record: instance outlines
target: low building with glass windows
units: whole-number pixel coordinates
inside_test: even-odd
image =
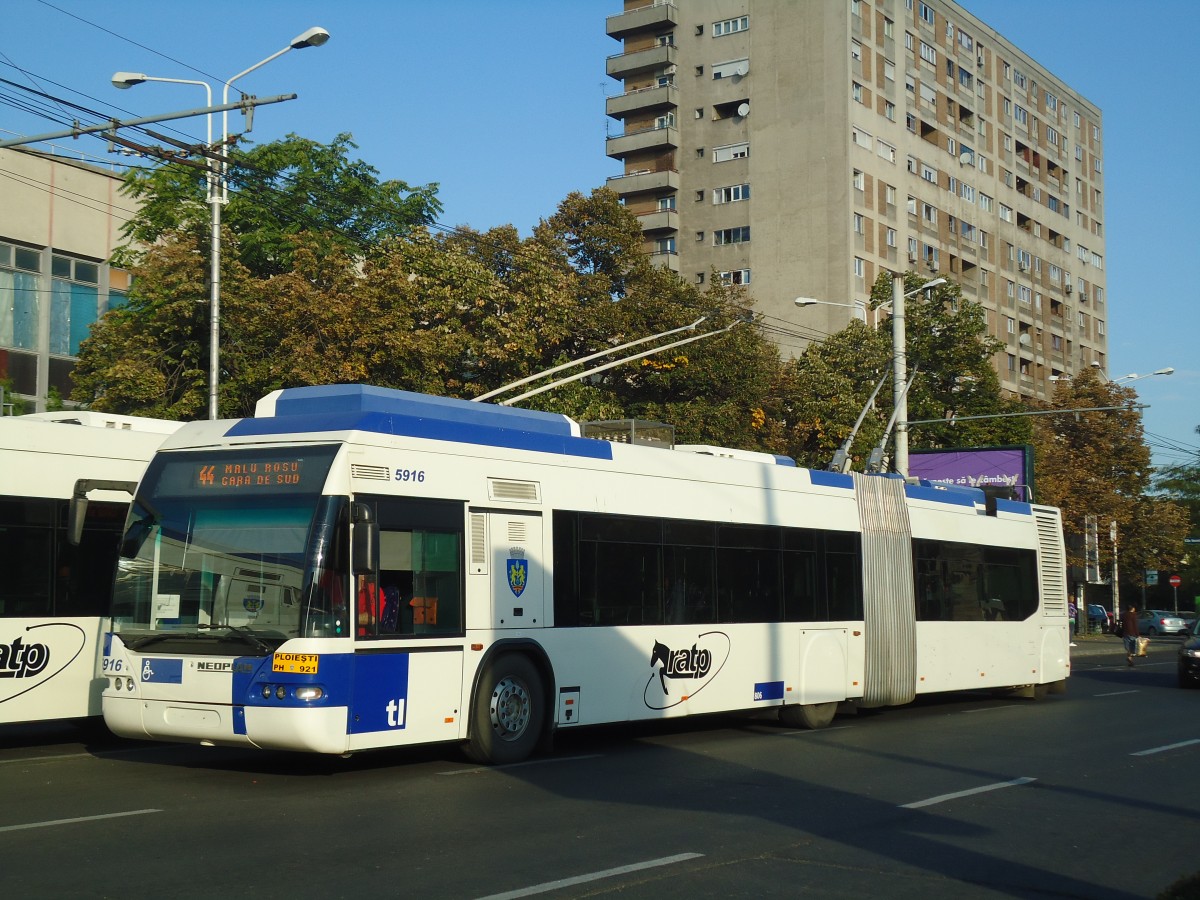
[[[131,275],[107,263],[115,248],[123,242],[121,228],[136,211],[136,201],[121,194],[122,173],[73,158],[24,149],[0,149],[0,379],[6,379],[16,399],[31,402],[42,412],[53,388],[66,400],[72,391],[72,375],[81,342],[88,336],[92,324],[108,310],[125,303]]]

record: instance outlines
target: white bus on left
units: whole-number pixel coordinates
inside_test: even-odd
[[[106,634],[118,545],[133,490],[153,454],[179,423],[162,420],[82,411],[0,417],[0,626],[0,724],[100,716],[103,679],[98,669]],[[77,488],[91,499],[78,541],[71,543],[69,509]]]

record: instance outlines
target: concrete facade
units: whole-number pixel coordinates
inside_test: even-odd
[[[853,315],[874,320],[864,307],[879,272],[910,271],[951,280],[987,309],[990,332],[1006,343],[995,362],[1004,389],[1027,396],[1047,396],[1055,378],[1107,360],[1101,110],[995,31],[948,0],[672,0],[626,0],[625,10],[607,18],[606,30],[623,48],[607,60],[607,71],[623,88],[606,102],[608,115],[619,122],[607,142],[608,155],[623,162],[625,173],[608,181],[642,222],[647,248],[658,262],[701,284],[715,276],[745,284],[768,325],[792,334],[777,337],[785,356],[844,326]],[[850,306],[794,306],[795,297],[809,297]]]
[[[129,286],[129,274],[106,263],[121,241],[120,228],[132,216],[135,202],[120,195],[121,174],[71,158],[18,149],[0,149],[0,377],[9,378],[17,397],[35,402],[39,411],[44,410],[48,393],[53,386],[67,399],[80,341],[87,336],[91,324],[112,306],[121,305]]]

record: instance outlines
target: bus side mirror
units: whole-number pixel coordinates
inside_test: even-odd
[[[377,567],[379,543],[379,531],[372,508],[364,503],[355,503],[353,507],[352,540],[351,548],[352,556],[352,574],[357,575],[373,574]]]
[[[70,545],[77,546],[81,543],[88,502],[88,492],[95,490],[124,491],[132,496],[136,489],[136,482],[103,480],[97,479],[80,479],[76,481],[69,505],[67,539]]]

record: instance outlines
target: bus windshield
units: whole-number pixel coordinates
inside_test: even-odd
[[[321,496],[336,447],[197,451],[161,454],[152,461],[132,506],[122,544],[114,591],[113,627],[129,645],[206,636],[233,646],[231,653],[267,652],[284,640],[314,631],[312,607],[321,607],[328,618],[333,612],[326,587],[342,580],[345,567],[337,523],[345,518],[345,500]]]

